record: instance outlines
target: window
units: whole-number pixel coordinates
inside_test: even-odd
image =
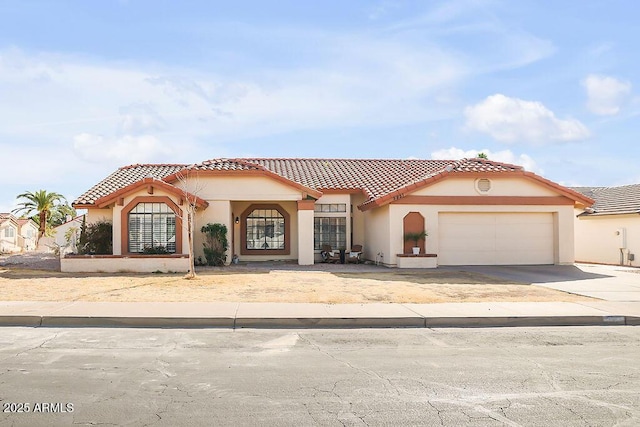
[[[286,250],[286,228],[285,217],[276,209],[253,209],[246,218],[246,249],[251,250]]]
[[[320,204],[316,203],[314,207],[314,211],[316,212],[331,213],[342,212],[346,212],[346,204],[343,203],[339,204]]]
[[[316,250],[320,250],[324,244],[328,244],[334,249],[346,248],[346,217],[316,217],[314,220],[314,246]]]
[[[29,228],[27,231],[27,238],[31,239],[32,237],[33,239],[34,235],[33,229]]]
[[[7,238],[11,238],[15,237],[15,232],[14,228],[10,227],[6,227],[8,228],[5,228],[4,235]]]
[[[139,203],[128,213],[128,223],[129,237],[128,250],[132,253],[141,253],[146,251],[144,250],[153,251],[163,248],[167,252],[172,253],[176,253],[176,216],[169,206],[164,203]]]

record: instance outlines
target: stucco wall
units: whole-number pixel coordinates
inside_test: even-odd
[[[18,227],[8,221],[0,227],[0,252],[18,252],[22,249],[17,245],[18,233]],[[5,237],[5,231],[8,227],[13,230],[13,237]]]
[[[351,198],[352,208],[352,216],[353,220],[352,231],[353,240],[352,244],[360,244],[364,246],[366,245],[365,224],[365,214],[356,207],[365,202],[366,198],[363,194],[359,193],[360,194],[353,194]],[[366,255],[366,248],[362,248],[364,249]],[[371,259],[369,258],[365,256],[365,259]]]
[[[365,227],[365,239],[363,250],[366,259],[375,261],[379,261],[384,264],[395,263],[395,257],[391,257],[392,244],[390,240],[391,233],[390,220],[390,206],[388,205],[382,207],[365,211],[363,216]],[[381,259],[378,254],[383,254]]]
[[[239,255],[241,261],[256,261],[279,260],[294,260],[298,258],[298,215],[297,202],[269,201],[269,204],[275,204],[279,205],[289,214],[290,228],[290,255],[241,255],[241,225],[233,223],[234,231],[234,239],[233,245],[234,251],[230,255],[228,261],[230,261],[231,257],[234,253]],[[240,215],[253,204],[262,204],[262,202],[257,202],[253,201],[249,202],[232,202],[230,206],[233,218]],[[231,237],[228,238],[231,246]]]
[[[21,242],[23,249],[28,251],[35,250],[37,245],[38,231],[38,225],[31,221],[29,221],[20,227],[19,233],[22,238]],[[29,237],[29,233],[31,233],[31,237]]]
[[[51,242],[61,246],[66,246],[67,242],[65,235],[71,228],[76,228],[78,231],[78,236],[82,226],[82,217],[78,217],[57,227],[54,229],[55,233],[53,237]]]
[[[625,265],[640,266],[638,259],[640,255],[640,215],[609,215],[605,216],[575,217],[575,248],[577,261],[611,264],[621,264],[620,246],[626,246],[623,252],[624,256],[623,262]],[[622,241],[622,237],[615,232],[622,228],[626,243]],[[630,253],[635,255],[636,260],[631,262],[627,261]],[[576,215],[582,211],[575,211]]]
[[[385,263],[391,265],[397,265],[396,254],[403,252],[404,241],[403,236],[403,218],[410,212],[418,212],[425,217],[425,224],[428,235],[425,242],[426,252],[438,254],[439,248],[439,213],[444,212],[546,212],[554,214],[555,229],[554,243],[555,249],[554,254],[555,264],[570,264],[574,262],[574,241],[573,208],[569,206],[462,206],[455,205],[441,206],[400,205],[390,205],[389,214],[390,219],[389,234],[389,256],[385,255]]]
[[[189,259],[185,257],[137,257],[133,258],[117,257],[70,257],[61,259],[61,272],[68,272],[80,273],[89,272],[104,272],[108,273],[127,272],[133,272],[150,273],[159,271],[162,272],[187,272],[189,269]]]
[[[187,185],[187,189],[205,200],[210,201],[292,201],[301,199],[301,191],[270,178],[257,176],[253,177],[247,176],[202,176],[198,178],[189,178]]]
[[[198,214],[196,222],[195,245],[195,254],[204,258],[203,247],[203,236],[199,229],[208,223],[220,223],[227,226],[230,249],[227,254],[227,263],[230,263],[233,255],[238,254],[243,261],[254,261],[278,259],[298,259],[298,217],[296,200],[302,200],[302,194],[300,190],[284,184],[268,177],[226,176],[202,176],[188,180],[187,188],[210,203],[208,208]],[[278,204],[284,208],[290,216],[290,255],[240,255],[241,235],[241,224],[235,224],[235,217],[239,217],[250,205],[262,203]]]
[[[481,193],[490,196],[507,196],[530,197],[550,197],[559,195],[554,191],[529,180],[520,178],[498,178],[490,177],[491,185],[491,190],[487,193]],[[415,191],[411,195],[419,196],[423,195],[436,196],[478,196],[482,194],[476,190],[475,179],[465,178],[447,178],[434,184]]]
[[[86,224],[94,223],[105,220],[108,221],[113,221],[113,212],[111,208],[101,208],[103,209],[95,208],[87,209]]]

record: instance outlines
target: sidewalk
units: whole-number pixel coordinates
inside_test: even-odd
[[[595,301],[586,303],[547,302],[539,303],[456,303],[434,304],[316,304],[270,303],[133,303],[117,302],[103,303],[81,302],[0,302],[0,326],[57,327],[142,327],[165,328],[374,328],[401,327],[423,328],[442,327],[578,326],[597,325],[640,325],[640,302]]]

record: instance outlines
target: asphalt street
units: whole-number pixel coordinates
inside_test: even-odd
[[[167,426],[233,425],[334,426],[398,425],[463,426],[640,426],[640,327],[603,327],[448,329],[301,330],[131,329],[0,328],[0,426],[96,425]]]

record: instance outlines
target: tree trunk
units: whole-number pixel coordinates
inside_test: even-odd
[[[40,222],[39,227],[38,240],[42,238],[45,234],[46,230],[46,223],[47,211],[43,210],[39,212],[39,220]]]
[[[189,271],[185,277],[188,279],[193,279],[196,277],[195,270],[195,264],[193,244],[193,226],[194,228],[193,219],[193,212],[191,212],[191,209],[187,209],[187,221],[188,235],[189,257],[189,263],[190,267]]]

